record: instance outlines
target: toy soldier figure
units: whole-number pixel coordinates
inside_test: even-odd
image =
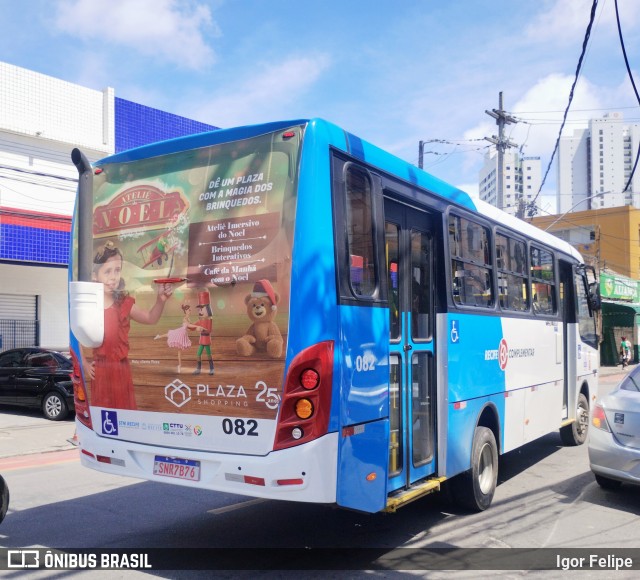
[[[203,291],[198,293],[198,303],[197,308],[199,320],[189,328],[200,331],[199,346],[197,353],[197,366],[193,374],[197,375],[201,373],[202,359],[203,351],[207,352],[209,363],[209,374],[214,375],[214,365],[211,350],[212,314],[210,303],[210,296],[208,291]]]

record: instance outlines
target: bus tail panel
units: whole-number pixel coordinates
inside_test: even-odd
[[[235,494],[283,500],[333,504],[336,500],[337,433],[332,433],[304,445],[271,453],[266,456],[234,455],[146,445],[121,439],[106,439],[79,423],[77,431],[81,446],[81,461],[84,466],[108,473]]]
[[[78,420],[109,441],[123,440],[170,449],[232,453],[262,456],[272,451],[285,376],[291,290],[291,274],[299,161],[305,125],[283,126],[274,131],[273,127],[213,132],[146,148],[103,160],[87,173],[92,182],[87,194],[92,217],[88,240],[80,240],[75,227],[70,280],[78,279],[79,272],[90,272],[91,281],[105,294],[103,303],[91,316],[82,295],[71,302],[72,348],[77,359],[76,390],[80,411]],[[91,246],[90,265],[79,268],[80,247]],[[100,341],[84,327],[102,327]]]

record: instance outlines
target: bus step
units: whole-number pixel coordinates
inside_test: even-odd
[[[445,481],[447,477],[440,477],[438,478],[430,479],[424,482],[415,485],[405,490],[401,490],[388,497],[386,508],[382,511],[389,513],[397,512],[397,509],[411,502],[434,492],[440,491],[441,483]]]

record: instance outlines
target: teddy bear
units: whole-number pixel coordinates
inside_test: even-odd
[[[268,280],[264,279],[255,283],[252,292],[245,297],[245,302],[248,316],[252,323],[244,335],[236,341],[237,353],[242,356],[250,356],[255,353],[265,352],[272,358],[279,358],[282,354],[284,342],[280,330],[274,321],[277,311],[277,305],[279,297]]]

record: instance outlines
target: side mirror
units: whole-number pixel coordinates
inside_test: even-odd
[[[601,308],[601,299],[599,282],[598,281],[589,284],[589,288],[588,297],[591,309],[594,311],[599,311]]]

